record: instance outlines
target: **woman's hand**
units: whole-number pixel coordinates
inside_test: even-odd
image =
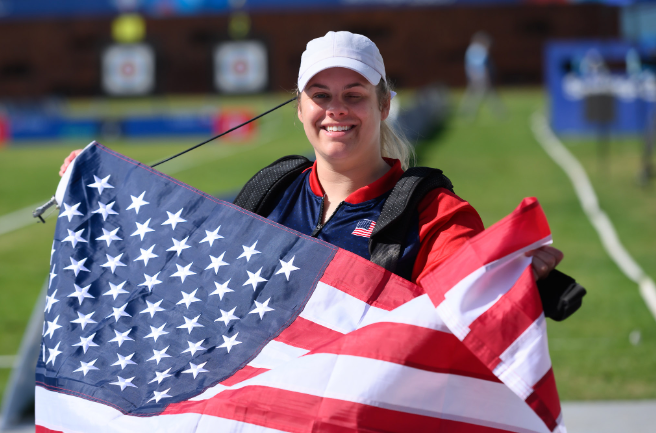
[[[527,252],[527,256],[532,256],[532,266],[534,275],[536,280],[544,278],[560,263],[564,256],[563,252],[551,246],[543,246],[541,248]]]
[[[79,149],[72,151],[68,157],[66,157],[60,169],[59,174],[61,176],[63,176],[66,170],[74,159],[82,152],[82,149]]]

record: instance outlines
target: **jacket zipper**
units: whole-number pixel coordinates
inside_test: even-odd
[[[321,202],[319,215],[319,219],[317,224],[310,237],[317,237],[321,231],[323,227],[329,223],[332,218],[337,212],[344,203],[344,201],[340,202],[333,212],[328,218],[323,225],[321,222],[323,216],[324,204],[325,196],[323,196]]]

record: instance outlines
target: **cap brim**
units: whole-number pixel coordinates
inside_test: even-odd
[[[298,79],[298,88],[299,92],[302,92],[310,79],[318,73],[324,70],[336,67],[346,68],[357,72],[373,85],[377,85],[380,81],[382,75],[375,70],[362,62],[351,58],[341,57],[332,57],[320,61],[308,68]]]

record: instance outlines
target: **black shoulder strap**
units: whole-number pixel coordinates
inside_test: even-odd
[[[417,208],[420,202],[429,191],[440,187],[445,188],[453,192],[453,186],[450,180],[445,176],[441,170],[425,167],[414,167],[407,170],[399,180],[386,200],[370,239],[369,244],[370,260],[390,271],[397,274],[396,269],[413,215],[413,211]],[[410,280],[410,275],[399,275]]]
[[[303,156],[295,155],[290,155],[279,159],[261,170],[248,181],[234,200],[234,204],[259,215],[267,216],[272,211],[276,204],[274,199],[281,193],[306,169],[312,166],[312,162]]]

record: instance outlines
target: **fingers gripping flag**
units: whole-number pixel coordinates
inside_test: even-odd
[[[78,158],[69,172],[55,234],[41,355],[37,365],[36,412],[37,431],[136,431],[191,432],[348,431],[545,432],[563,427],[548,355],[544,320],[524,250],[548,242],[548,228],[537,202],[525,202],[511,216],[471,241],[445,265],[416,286],[355,255],[293,231],[207,195],[93,142]]]

